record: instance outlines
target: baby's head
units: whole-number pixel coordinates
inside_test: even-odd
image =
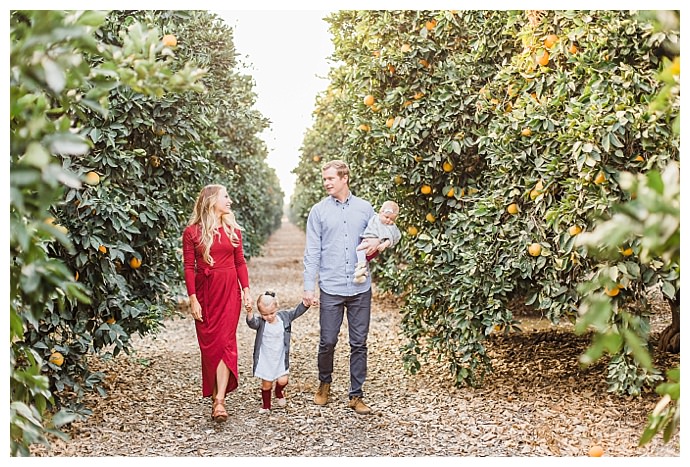
[[[399,207],[396,202],[391,200],[386,200],[382,205],[379,212],[379,217],[382,222],[389,225],[394,224],[399,213]]]
[[[278,308],[278,302],[275,297],[275,293],[268,291],[258,297],[257,302],[257,308],[262,318],[270,323],[272,323],[275,318],[275,315]]]

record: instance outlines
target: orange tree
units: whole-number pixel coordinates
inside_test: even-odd
[[[354,167],[353,188],[376,204],[390,196],[401,204],[400,228],[407,233],[395,250],[376,262],[378,285],[403,297],[402,330],[409,340],[402,351],[407,367],[414,372],[421,365],[420,358],[435,357],[445,361],[458,384],[479,384],[491,366],[483,342],[498,324],[507,330],[518,324],[513,317],[513,305],[522,301],[539,309],[553,322],[575,318],[580,298],[577,287],[594,275],[600,262],[574,243],[577,236],[609,213],[611,205],[628,198],[617,182],[620,171],[645,172],[678,158],[679,138],[672,136],[670,119],[648,114],[647,102],[659,86],[657,53],[664,34],[654,34],[649,23],[634,12],[478,11],[342,11],[329,16],[337,58],[344,64],[332,84],[341,94],[330,106],[346,127],[347,138],[340,152]],[[673,278],[640,264],[634,243],[620,245],[616,283],[626,286],[608,290],[623,307],[643,316],[647,288],[673,282]],[[611,362],[611,390],[636,394],[644,383],[656,380],[658,375],[640,370],[625,352]],[[644,336],[644,318],[636,331]]]
[[[102,14],[13,13],[13,37],[18,51],[13,55],[13,92],[17,95],[12,124],[12,143],[17,165],[11,180],[18,185],[13,203],[18,221],[11,226],[18,245],[11,273],[18,278],[12,292],[17,311],[15,347],[39,359],[15,361],[17,370],[42,369],[48,377],[53,396],[72,394],[78,402],[84,390],[98,386],[100,375],[89,372],[84,356],[91,351],[116,354],[129,350],[129,335],[154,332],[173,305],[181,283],[180,236],[199,188],[208,183],[224,183],[233,195],[238,219],[245,228],[247,256],[258,253],[261,243],[279,223],[283,200],[274,171],[265,163],[266,149],[257,136],[267,123],[252,107],[255,98],[249,78],[233,71],[235,60],[232,31],[208,12],[161,12],[111,12],[105,19]],[[48,165],[52,192],[40,185],[40,178],[27,179],[21,165],[49,159],[49,152],[59,157],[60,165]],[[26,213],[24,205],[35,197],[36,183],[45,192],[40,208]],[[68,301],[47,284],[45,297],[35,294],[36,280],[67,290]],[[33,263],[37,250],[55,267],[46,272]],[[26,252],[26,231],[41,239],[32,253]],[[78,39],[65,39],[54,26],[62,23]],[[29,312],[28,305],[44,306],[53,303],[45,310]],[[30,59],[41,53],[50,58],[37,63]],[[39,152],[34,141],[44,141],[48,149]],[[45,235],[57,235],[62,243],[49,242]],[[72,410],[87,411],[72,402]],[[57,228],[41,222],[47,217]],[[57,406],[66,401],[50,397]],[[23,440],[31,444],[24,429]],[[46,404],[38,404],[39,414]]]
[[[584,299],[580,303],[576,332],[583,333],[590,329],[595,331],[592,345],[581,358],[582,363],[588,364],[597,360],[606,352],[616,354],[623,348],[644,368],[651,372],[653,367],[650,353],[631,329],[638,325],[638,318],[620,307],[615,296],[601,292],[619,273],[618,264],[607,265],[609,258],[617,256],[620,244],[627,242],[635,244],[636,251],[643,268],[651,268],[663,275],[662,290],[670,305],[672,322],[659,337],[658,349],[680,352],[680,291],[678,283],[680,276],[680,173],[678,164],[670,161],[662,171],[654,170],[635,174],[625,171],[619,174],[620,186],[631,196],[629,201],[612,207],[613,216],[597,224],[593,230],[578,236],[577,243],[586,246],[589,253],[605,260],[591,280],[580,285],[579,290]],[[673,33],[679,26],[679,12],[655,12],[646,12],[657,30],[668,34],[661,47],[665,64],[658,77],[664,84],[649,105],[650,118],[672,119],[674,137],[679,134],[680,48],[678,39]],[[680,419],[680,367],[667,370],[667,381],[657,386],[656,391],[662,397],[650,415],[648,424],[640,440],[640,445],[645,444],[660,432],[667,443],[678,430]],[[619,315],[618,320],[612,320],[610,315]]]
[[[76,375],[74,353],[83,353],[89,346],[89,338],[84,339],[75,311],[81,305],[89,303],[89,288],[78,282],[65,261],[50,252],[60,248],[73,253],[77,250],[68,226],[68,220],[56,216],[56,204],[67,188],[78,189],[82,186],[79,175],[69,170],[58,158],[85,157],[92,144],[78,131],[83,129],[84,118],[79,116],[85,111],[107,113],[107,95],[114,86],[137,86],[141,92],[153,94],[194,88],[199,72],[188,66],[175,75],[169,72],[170,60],[157,60],[164,48],[155,46],[160,40],[157,31],[144,29],[138,24],[122,38],[129,49],[126,58],[119,47],[101,47],[94,38],[105,19],[106,12],[12,11],[11,16],[10,128],[11,136],[10,273],[11,389],[11,455],[27,455],[31,443],[47,443],[44,432],[74,419],[74,411],[60,410],[44,427],[43,418],[49,405],[61,406],[51,391],[71,386]],[[92,66],[86,58],[90,55],[100,57],[100,61]],[[130,72],[137,66],[144,67],[137,77]],[[97,183],[96,176],[90,175],[85,180],[89,183]],[[142,48],[144,42],[151,44],[155,48]]]
[[[679,139],[673,137],[670,119],[647,113],[650,94],[660,87],[656,75],[660,60],[655,54],[663,40],[663,35],[654,35],[649,23],[635,14],[598,11],[573,14],[569,12],[532,12],[518,35],[523,49],[497,73],[480,104],[491,117],[486,133],[480,136],[480,150],[485,153],[490,170],[505,171],[498,184],[488,178],[486,185],[492,202],[485,204],[507,233],[502,247],[493,250],[508,261],[510,251],[523,252],[516,261],[496,262],[511,265],[502,271],[527,294],[527,299],[554,322],[574,318],[581,296],[576,288],[601,268],[601,260],[589,257],[575,242],[580,232],[590,230],[598,219],[610,215],[611,206],[630,196],[620,187],[620,171],[641,172],[667,165],[670,160],[677,159]],[[600,290],[616,299],[617,305],[644,317],[647,290],[659,284],[674,288],[674,278],[641,263],[637,254],[639,241],[622,242],[608,264],[614,272]],[[658,379],[658,374],[640,367],[628,351],[620,351],[609,362],[609,384],[612,391],[638,394],[642,386]],[[648,330],[643,320],[634,330],[644,341]],[[521,211],[515,215],[500,211],[515,202]],[[540,244],[540,252],[533,256],[526,249],[532,243]],[[619,315],[612,315],[613,324],[625,329]]]

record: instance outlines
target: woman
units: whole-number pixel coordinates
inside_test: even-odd
[[[232,203],[225,188],[221,185],[208,185],[202,189],[196,201],[191,219],[183,234],[184,277],[201,353],[202,371],[202,397],[212,397],[212,419],[222,423],[229,417],[225,408],[225,395],[238,387],[238,362],[236,332],[240,316],[241,302],[251,309],[251,301],[247,268],[243,252],[241,230],[231,210]]]

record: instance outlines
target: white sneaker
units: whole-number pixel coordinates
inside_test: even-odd
[[[264,408],[263,407],[258,410],[259,415],[260,414],[266,414],[270,413],[270,409]]]
[[[356,268],[354,272],[354,277],[357,278],[362,276],[366,276],[367,272],[366,262],[359,262],[356,266]]]
[[[277,406],[283,408],[286,406],[286,398],[277,398],[275,401]]]

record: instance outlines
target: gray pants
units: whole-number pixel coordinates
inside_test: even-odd
[[[318,352],[318,359],[319,381],[331,384],[333,368],[334,353],[343,319],[345,308],[347,312],[347,317],[349,333],[350,357],[350,381],[349,398],[363,395],[363,385],[367,375],[367,338],[369,330],[371,313],[371,290],[354,296],[349,296],[330,295],[320,290],[320,338]]]

